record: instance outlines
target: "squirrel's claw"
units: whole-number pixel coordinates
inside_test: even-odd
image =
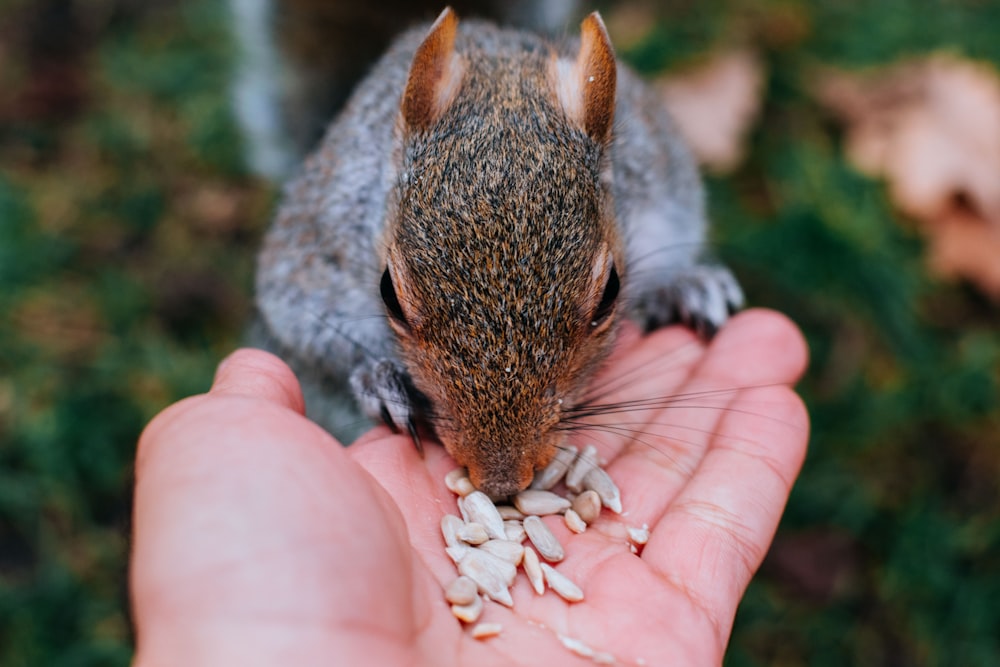
[[[416,424],[412,419],[407,422],[407,427],[417,451],[421,458],[425,457],[422,444]]]
[[[381,420],[394,432],[398,433],[404,430],[410,434],[418,451],[422,453],[422,445],[417,433],[416,424],[421,412],[420,406],[426,403],[426,399],[414,386],[406,370],[394,360],[383,359],[370,366],[359,367],[351,376],[350,382],[354,395],[365,414],[374,420]]]
[[[743,306],[744,298],[741,288],[730,271],[725,266],[710,264],[697,264],[673,275],[670,284],[657,287],[639,298],[639,310],[648,330],[674,322],[679,322],[691,327],[701,338],[710,339],[733,313]]]

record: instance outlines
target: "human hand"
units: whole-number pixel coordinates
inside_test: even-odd
[[[577,638],[628,665],[709,665],[721,663],[737,604],[769,545],[805,451],[809,422],[800,400],[789,387],[801,374],[807,357],[801,336],[783,317],[761,310],[737,315],[707,348],[680,326],[640,338],[630,331],[601,380],[609,403],[677,396],[653,402],[657,409],[599,416],[606,429],[580,434],[596,444],[621,492],[626,516],[606,512],[583,535],[570,535],[559,521],[550,523],[567,551],[558,569],[580,585],[587,599],[571,605],[550,592],[536,597],[522,575],[513,588],[514,609],[488,604],[482,620],[501,623],[500,636],[475,641],[451,614],[441,589],[456,575],[440,537],[439,518],[456,507],[442,480],[454,464],[440,446],[427,444],[422,460],[407,437],[378,427],[349,448],[341,448],[329,435],[303,417],[301,392],[289,369],[270,354],[240,350],[221,365],[210,393],[170,406],[145,429],[137,454],[131,587],[138,642],[136,665],[477,665],[587,665],[561,645],[556,634]],[[622,524],[637,526],[648,523],[652,535],[639,556],[630,553]]]

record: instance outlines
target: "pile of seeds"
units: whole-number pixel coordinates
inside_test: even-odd
[[[451,514],[442,517],[441,528],[448,554],[456,564],[459,575],[444,591],[455,617],[466,623],[475,624],[483,612],[484,600],[492,600],[509,607],[513,606],[510,588],[516,579],[518,567],[522,568],[536,594],[542,595],[547,587],[569,602],[578,602],[585,597],[580,587],[556,570],[552,565],[563,560],[565,554],[562,546],[540,517],[561,514],[567,527],[574,533],[581,533],[600,516],[602,506],[620,515],[622,508],[619,490],[610,477],[598,464],[596,448],[589,444],[581,451],[572,446],[561,449],[550,464],[536,474],[530,488],[517,494],[507,503],[496,504],[486,495],[473,487],[464,469],[452,470],[445,478],[446,486],[457,495],[461,517]],[[482,623],[472,629],[473,636],[479,638],[494,636],[502,630],[497,624]],[[645,544],[649,532],[643,528],[628,531],[633,544]],[[552,491],[562,481],[568,492],[564,496]]]

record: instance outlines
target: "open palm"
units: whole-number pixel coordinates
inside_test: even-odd
[[[451,614],[441,590],[456,574],[444,552],[439,526],[442,513],[455,511],[455,499],[443,486],[443,475],[455,465],[439,446],[428,445],[421,459],[407,439],[377,428],[346,450],[301,416],[301,394],[287,367],[263,352],[241,351],[220,369],[212,392],[169,407],[144,432],[137,460],[132,590],[138,637],[137,664],[538,665],[594,664],[569,652],[559,637],[572,638],[622,664],[720,664],[738,601],[766,551],[804,453],[808,428],[804,408],[789,387],[803,370],[806,354],[799,334],[784,318],[765,311],[750,311],[735,318],[707,348],[678,326],[641,338],[631,333],[594,387],[602,403],[622,408],[587,420],[599,427],[572,432],[570,442],[595,443],[622,492],[623,517],[606,512],[583,535],[573,535],[555,518],[547,519],[567,551],[558,569],[580,585],[587,599],[570,605],[551,592],[537,597],[521,574],[513,589],[513,610],[489,602],[482,620],[502,624],[500,636],[475,641]],[[624,526],[650,526],[651,539],[638,555],[630,552]]]

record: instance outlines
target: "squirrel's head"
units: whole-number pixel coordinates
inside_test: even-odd
[[[624,278],[622,246],[611,200],[609,156],[615,102],[616,62],[603,23],[596,12],[583,21],[579,50],[568,57],[541,42],[517,42],[513,33],[496,33],[486,38],[467,38],[457,31],[456,15],[448,9],[439,17],[416,52],[401,103],[396,185],[388,208],[381,293],[407,367],[417,387],[432,401],[431,425],[451,455],[469,470],[474,485],[492,495],[507,495],[528,486],[535,469],[547,465],[565,436],[559,428],[563,411],[578,400],[587,381],[610,350],[619,315],[618,292]]]

